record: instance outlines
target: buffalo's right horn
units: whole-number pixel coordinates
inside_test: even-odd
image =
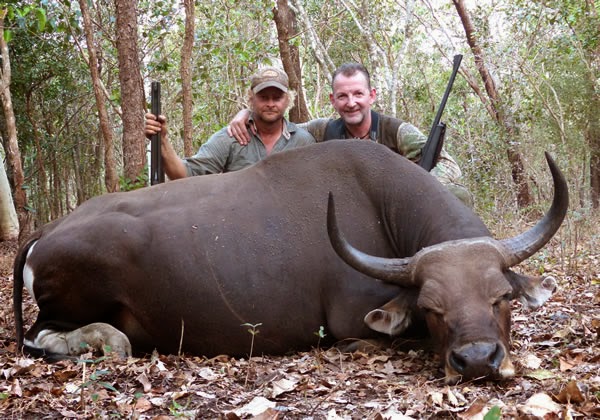
[[[351,246],[340,232],[337,223],[333,194],[329,192],[328,202],[327,221],[328,236],[334,249],[341,258],[348,264],[357,270],[371,277],[383,280],[384,281],[403,285],[411,283],[412,277],[412,269],[410,265],[411,258],[384,258],[372,256],[364,253]]]

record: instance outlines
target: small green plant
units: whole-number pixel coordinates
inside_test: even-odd
[[[318,330],[313,333],[318,337],[317,345],[315,350],[316,360],[316,366],[319,371],[323,370],[322,369],[321,354],[320,343],[322,339],[326,337],[327,334],[326,334],[323,326],[321,325]]]
[[[177,418],[186,417],[188,416],[185,412],[190,404],[190,400],[188,399],[187,403],[184,405],[179,404],[176,400],[173,400],[169,408],[169,411],[171,415]]]
[[[321,324],[318,331],[314,332],[314,334],[318,337],[317,348],[318,350],[320,347],[320,341],[325,338],[327,334],[324,332],[324,328]]]
[[[86,407],[85,390],[91,390],[90,398],[94,403],[98,400],[99,395],[97,390],[103,388],[114,392],[118,391],[108,382],[101,380],[101,378],[111,373],[110,370],[96,368],[96,365],[106,359],[104,356],[94,360],[86,359],[82,359],[78,362],[83,364],[82,383],[79,387],[80,393],[81,408],[85,411]],[[86,378],[87,367],[88,365],[93,368],[92,373]]]
[[[247,331],[251,334],[252,338],[251,339],[251,343],[249,356],[248,358],[249,368],[248,368],[245,380],[244,387],[246,387],[249,379],[250,370],[250,365],[253,353],[253,351],[255,336],[260,332],[257,328],[263,324],[261,323],[253,324],[247,323],[245,323],[240,326],[245,327],[249,327]]]
[[[249,327],[247,331],[252,335],[251,343],[249,357],[250,360],[252,358],[254,343],[255,337],[260,331],[256,328],[262,325],[262,323],[253,324],[247,323],[240,325],[244,327]]]

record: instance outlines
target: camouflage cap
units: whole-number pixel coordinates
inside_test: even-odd
[[[287,93],[289,87],[288,76],[284,71],[274,67],[266,67],[261,69],[251,77],[251,89],[255,94],[268,87],[275,87]]]

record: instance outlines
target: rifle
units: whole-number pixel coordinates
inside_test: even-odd
[[[165,182],[164,172],[162,167],[161,146],[161,135],[160,132],[151,136],[151,170],[150,177],[151,185]],[[151,113],[158,117],[161,113],[160,82],[155,81],[151,83]]]
[[[459,54],[454,56],[453,69],[451,76],[441,103],[435,118],[427,140],[421,151],[421,158],[418,164],[427,171],[431,171],[436,165],[440,155],[444,140],[446,127],[446,124],[440,121],[444,109],[461,62],[463,56]]]

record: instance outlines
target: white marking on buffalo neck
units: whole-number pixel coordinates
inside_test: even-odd
[[[34,300],[37,303],[33,290],[34,274],[32,269],[27,262],[24,266],[22,275],[23,277],[24,284],[28,291],[30,295]],[[28,251],[26,259],[30,256],[35,246],[35,243],[31,245]]]

